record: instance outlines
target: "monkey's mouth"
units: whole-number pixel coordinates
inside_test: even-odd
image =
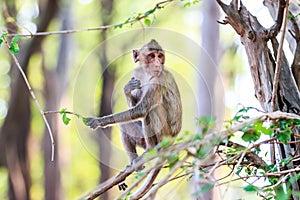
[[[153,76],[159,76],[161,72],[162,71],[156,70],[154,71],[152,71]]]

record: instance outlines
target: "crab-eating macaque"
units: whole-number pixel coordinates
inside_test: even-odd
[[[182,107],[180,95],[177,85],[173,76],[164,66],[165,58],[165,54],[163,48],[154,40],[152,40],[139,50],[134,50],[133,53],[134,61],[140,63],[133,71],[133,76],[129,82],[125,85],[124,90],[127,102],[130,108],[126,111],[101,117],[92,117],[88,118],[88,124],[91,128],[104,127],[116,124],[120,124],[121,136],[123,144],[132,165],[138,157],[136,149],[136,146],[140,146],[146,150],[148,150],[154,147],[160,142],[164,136],[175,137],[180,131],[182,123]],[[153,178],[152,184],[160,169],[159,168]]]

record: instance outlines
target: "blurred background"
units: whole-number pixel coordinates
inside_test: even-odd
[[[246,106],[259,107],[255,97],[245,54],[238,37],[230,27],[218,24],[224,17],[215,2],[210,0],[200,1],[175,1],[168,4],[163,8],[139,22],[103,31],[84,31],[71,34],[61,34],[33,37],[22,37],[19,42],[20,50],[17,57],[44,111],[58,111],[64,108],[84,116],[101,116],[124,110],[127,106],[123,92],[123,87],[131,79],[131,72],[135,65],[132,58],[132,50],[137,49],[152,39],[156,39],[166,51],[166,66],[174,75],[180,90],[183,104],[183,126],[180,134],[197,132],[197,119],[202,116],[211,115],[216,117],[220,129],[224,121],[231,118],[239,107]],[[89,129],[76,117],[70,116],[71,120],[68,126],[64,125],[59,114],[47,114],[55,141],[55,161],[51,162],[51,142],[41,115],[29,93],[27,88],[4,44],[0,49],[0,199],[76,199],[92,189],[100,183],[114,176],[129,163],[122,146],[118,126],[94,131]],[[72,1],[58,0],[5,0],[1,3],[0,32],[28,34],[38,32],[88,28],[119,23],[152,9],[159,1],[91,0],[76,0]],[[187,178],[170,183],[159,194],[157,199],[192,199],[193,185]],[[249,9],[267,27],[273,24],[261,1],[242,1]],[[242,184],[232,184],[224,198],[246,198]],[[113,188],[101,198],[112,199],[119,194],[118,188]],[[221,189],[214,194],[215,199],[224,194]],[[225,169],[217,173],[227,173]]]

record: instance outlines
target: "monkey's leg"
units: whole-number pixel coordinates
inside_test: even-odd
[[[121,137],[124,148],[128,156],[130,164],[132,164],[133,160],[135,160],[138,156],[136,149],[136,146],[141,146],[139,147],[145,148],[146,147],[145,142],[142,131],[142,125],[140,121],[137,121],[135,122],[123,124],[120,125]]]
[[[138,145],[144,148],[145,148],[145,143],[143,138],[141,122],[137,121],[139,122],[134,122],[120,125],[121,136],[122,142],[128,157],[130,164],[134,164],[134,160],[139,157],[138,156],[136,149],[137,144]],[[124,179],[122,183],[118,184],[119,190],[126,190],[127,186]],[[142,165],[141,167],[136,169],[136,170],[140,170],[144,167]],[[125,171],[122,171],[118,176],[122,174]],[[126,168],[131,166],[127,165]]]

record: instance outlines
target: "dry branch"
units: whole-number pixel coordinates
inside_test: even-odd
[[[279,119],[283,120],[296,119],[300,120],[300,116],[294,114],[278,111],[271,113],[266,113],[261,115],[244,121],[238,124],[233,125],[227,130],[212,132],[211,134],[207,134],[203,139],[195,141],[192,139],[169,146],[164,148],[160,148],[157,153],[150,156],[143,156],[146,154],[143,154],[142,159],[134,165],[126,167],[124,171],[115,177],[110,179],[104,183],[101,184],[80,199],[94,199],[120,183],[135,171],[139,166],[143,165],[147,162],[156,158],[165,158],[171,153],[177,152],[178,154],[181,152],[187,152],[185,157],[176,163],[173,169],[162,178],[149,192],[145,194],[148,198],[154,195],[160,187],[166,184],[170,181],[177,179],[178,177],[171,178],[177,169],[184,167],[188,158],[197,158],[197,156],[192,153],[193,149],[197,149],[201,147],[201,145],[206,145],[211,144],[212,147],[219,145],[219,144],[231,147],[243,148],[244,150],[240,151],[235,157],[229,158],[222,161],[216,161],[215,163],[205,164],[199,166],[201,170],[210,169],[207,173],[210,174],[216,169],[225,165],[232,165],[236,166],[245,165],[249,166],[249,164],[258,168],[262,168],[267,165],[265,161],[247,148],[239,144],[231,142],[223,143],[225,142],[220,142],[227,138],[234,133],[241,130],[242,128],[259,120],[263,122],[269,120],[275,120]],[[279,177],[284,176],[292,172],[296,172],[300,171],[300,168],[296,168],[292,170],[283,170],[279,172],[265,173],[264,177],[277,176]],[[118,197],[125,197],[132,188],[138,184],[134,182],[134,186],[130,187],[126,192]],[[146,174],[152,170],[160,166],[156,165],[153,168],[147,169]],[[274,140],[269,140],[259,143],[261,144],[271,142]],[[240,158],[239,162],[235,162],[235,160]],[[136,181],[140,183],[142,179]],[[243,156],[247,161],[243,160]],[[187,172],[185,173],[189,174],[192,172]],[[183,175],[179,177],[187,177]],[[231,174],[235,171],[233,170],[230,174]],[[249,149],[256,147],[254,146]]]
[[[43,119],[49,134],[51,142],[51,161],[54,161],[55,145],[55,143],[52,131],[48,121],[42,108],[37,98],[36,97],[34,92],[28,80],[26,75],[21,66],[18,60],[14,54],[10,53],[24,80],[29,91],[29,92],[33,99]],[[7,41],[5,39],[5,43],[8,49],[8,51],[10,47]]]
[[[271,103],[272,111],[276,111],[276,101],[278,89],[279,82],[279,78],[281,66],[281,59],[283,51],[283,45],[286,31],[286,27],[287,19],[289,11],[288,12],[289,4],[289,0],[286,0],[286,5],[284,10],[284,1],[282,0],[280,0],[280,4],[278,13],[278,17],[274,28],[276,35],[275,33],[273,37],[275,37],[277,35],[280,29],[283,20],[282,34],[280,39],[279,46],[277,50],[276,65],[275,74],[273,82],[273,87]],[[284,18],[282,21],[283,15],[284,12]]]

